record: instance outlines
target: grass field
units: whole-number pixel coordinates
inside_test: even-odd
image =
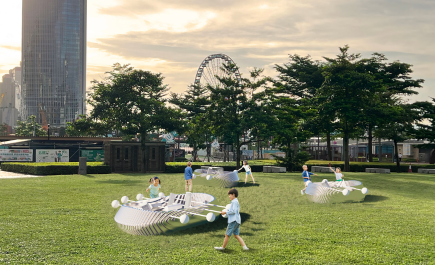
[[[226,219],[220,218],[216,222],[170,234],[150,237],[130,235],[119,230],[113,219],[117,211],[110,206],[111,201],[125,195],[134,198],[137,193],[145,193],[147,182],[151,175],[129,174],[48,176],[39,178],[0,179],[0,199],[2,204],[0,214],[0,263],[23,264],[47,263],[52,264],[276,264],[284,263],[295,264],[400,264],[435,264],[435,176],[408,173],[384,175],[364,173],[345,173],[346,178],[361,180],[369,190],[365,202],[321,205],[310,202],[299,193],[303,185],[300,173],[276,174],[253,173],[258,185],[239,186],[239,199],[242,215],[241,235],[251,250],[244,252],[235,239],[231,238],[225,252],[214,251],[213,246],[221,246],[226,228]],[[184,174],[159,174],[165,194],[184,192]],[[194,185],[194,191],[212,194],[217,198],[216,203],[226,205],[229,201],[225,189]],[[312,179],[319,182],[324,178],[333,179],[334,175],[326,173]]]

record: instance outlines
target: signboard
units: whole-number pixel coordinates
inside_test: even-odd
[[[164,141],[169,144],[174,143],[175,141],[174,136],[170,133],[166,134],[163,134],[163,141]]]
[[[47,150],[43,149],[37,149],[36,152],[36,162],[69,162],[69,150],[67,149],[51,149]]]
[[[28,161],[33,161],[33,150],[31,149],[0,149],[0,161],[13,161],[17,162]]]
[[[94,161],[99,162],[104,161],[104,150],[81,150],[81,152],[80,156],[82,157],[86,157],[88,162],[90,161],[92,162]]]
[[[403,144],[403,155],[408,156],[412,155],[411,154],[411,145],[409,144]]]

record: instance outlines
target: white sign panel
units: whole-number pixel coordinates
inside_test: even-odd
[[[36,152],[36,162],[69,162],[69,150],[67,149],[48,149],[50,150],[42,149],[37,149]]]
[[[0,161],[13,161],[18,162],[29,161],[33,161],[33,150],[31,149],[0,149]]]
[[[403,155],[407,156],[411,155],[411,145],[409,144],[403,144]]]

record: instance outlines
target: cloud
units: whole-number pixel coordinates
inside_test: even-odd
[[[16,51],[21,51],[21,47],[11,46],[4,45],[0,46],[2,48],[3,48]]]

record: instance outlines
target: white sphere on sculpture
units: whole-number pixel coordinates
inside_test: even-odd
[[[211,212],[207,214],[206,217],[206,218],[208,222],[212,222],[215,220],[215,216],[214,213]]]
[[[189,222],[189,218],[188,215],[185,214],[180,217],[180,222],[183,224],[187,224]]]
[[[128,202],[129,198],[127,196],[123,196],[121,199],[121,202],[124,204]]]
[[[344,189],[342,192],[343,195],[346,196],[350,194],[348,193],[350,193],[348,189]]]
[[[211,180],[212,178],[212,176],[211,175],[207,175],[206,178],[207,180]]]
[[[160,198],[164,198],[165,196],[166,195],[162,192],[160,192],[159,195]]]
[[[309,180],[307,182],[307,187],[311,184],[313,183]]]
[[[196,177],[196,175],[194,173],[192,176],[192,179],[195,179]]]
[[[120,204],[118,200],[114,200],[114,202],[113,200],[111,204],[113,208],[115,208],[119,207]]]
[[[364,189],[363,187],[361,191],[362,193],[363,194],[367,194],[368,192],[368,190],[365,186]]]
[[[136,198],[138,201],[143,200],[144,197],[143,194],[137,194]]]
[[[323,179],[322,182],[323,183],[328,183],[328,180],[327,179]]]

